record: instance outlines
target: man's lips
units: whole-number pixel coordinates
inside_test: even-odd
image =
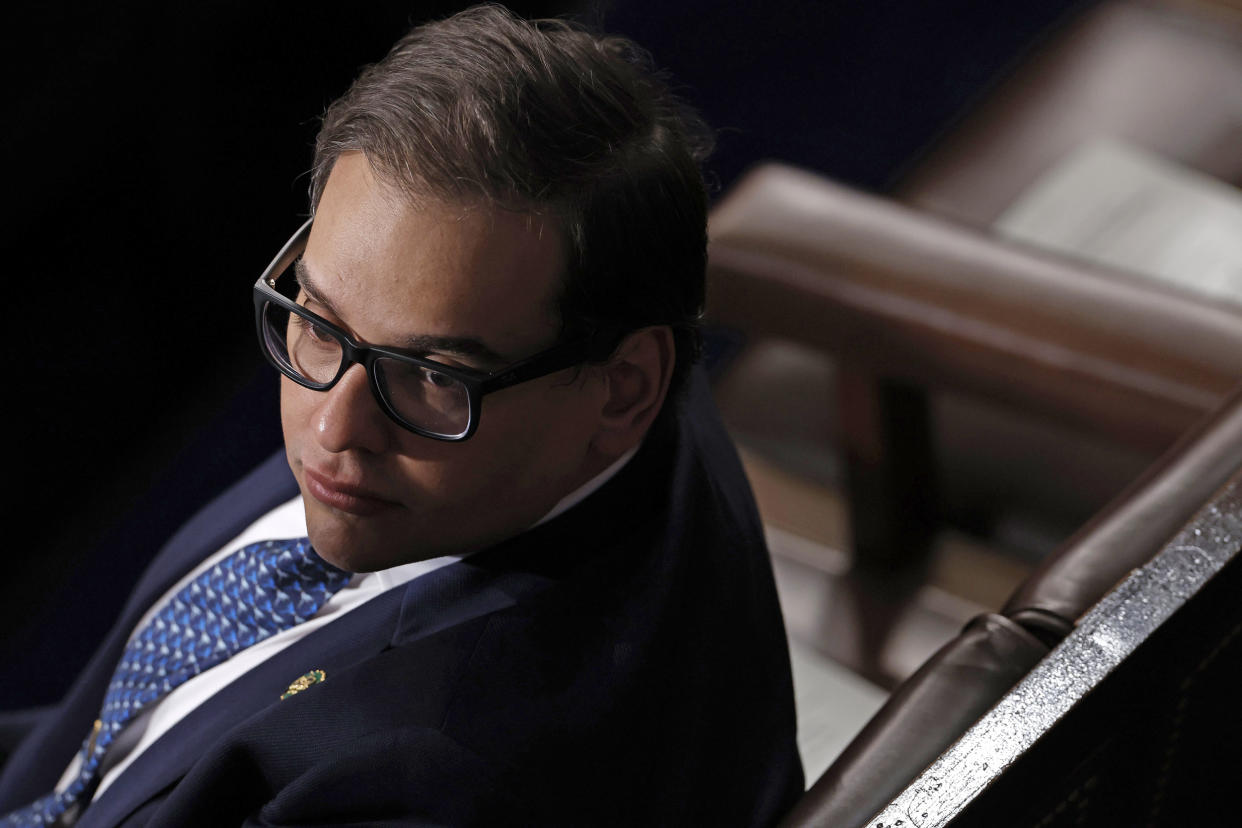
[[[328,506],[347,513],[362,516],[375,515],[398,506],[396,502],[385,499],[364,488],[338,481],[323,473],[304,467],[304,474],[307,492],[315,499]]]

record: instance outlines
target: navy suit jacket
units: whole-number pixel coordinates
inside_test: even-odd
[[[659,421],[632,462],[600,490],[555,520],[381,595],[274,656],[219,692],[151,746],[79,817],[80,828],[121,825],[496,824],[549,825],[758,825],[774,823],[802,792],[788,655],[759,519],[737,457],[698,378],[683,404]],[[126,638],[141,614],[182,575],[263,513],[297,492],[282,455],[277,455],[206,507],[167,543],[138,584],[114,629],[62,703],[42,719],[10,759],[0,780],[0,814],[49,792],[91,726]],[[325,671],[327,680],[285,700],[278,698],[291,682],[313,668]]]

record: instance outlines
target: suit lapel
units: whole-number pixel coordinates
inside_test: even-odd
[[[460,562],[435,571],[403,586],[389,590],[256,666],[193,711],[137,758],[121,777],[87,808],[78,823],[79,828],[100,828],[119,824],[138,808],[180,780],[194,764],[230,738],[230,734],[281,703],[280,696],[292,681],[312,669],[323,670],[328,679],[396,644],[405,644],[512,605],[517,596],[535,587],[541,579],[509,574],[500,575]]]

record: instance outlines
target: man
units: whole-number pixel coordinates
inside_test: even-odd
[[[527,24],[491,6],[414,30],[328,110],[317,144],[312,189],[313,214],[255,285],[256,323],[265,355],[281,372],[285,450],[206,508],[161,550],[107,641],[60,707],[41,718],[0,776],[0,804],[13,824],[139,825],[470,824],[767,824],[779,817],[801,791],[787,653],[760,528],[742,471],[692,366],[703,293],[706,201],[697,166],[700,129],[624,40],[596,38],[558,22]]]

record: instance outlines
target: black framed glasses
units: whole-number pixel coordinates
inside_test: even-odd
[[[308,220],[287,242],[255,284],[253,293],[258,340],[266,359],[288,378],[308,389],[323,391],[331,389],[354,363],[364,366],[374,397],[389,418],[410,431],[436,440],[459,441],[468,439],[477,429],[483,396],[580,364],[605,358],[619,340],[619,332],[592,332],[557,345],[492,373],[449,365],[399,349],[360,344],[342,329],[297,303],[294,266],[304,250],[313,220]]]

